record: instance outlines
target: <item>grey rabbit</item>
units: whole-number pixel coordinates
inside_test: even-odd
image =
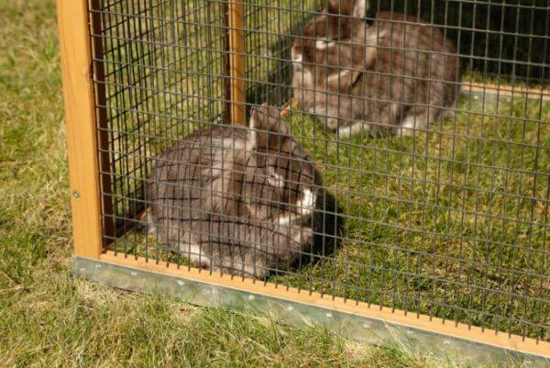
[[[458,96],[460,80],[460,63],[455,46],[440,30],[413,17],[391,12],[380,12],[370,26],[363,19],[366,9],[366,0],[330,1],[321,14],[312,19],[304,28],[303,37],[297,38],[293,46],[292,55],[294,68],[293,83],[295,99],[304,110],[319,117],[329,129],[338,130],[339,136],[346,136],[363,131],[369,131],[374,134],[398,133],[404,135],[411,135],[415,129],[424,129],[454,107]]]
[[[150,227],[162,243],[186,256],[195,265],[245,277],[266,277],[271,270],[289,266],[300,257],[300,253],[310,248],[313,239],[312,216],[322,181],[307,153],[295,142],[277,108],[264,105],[251,109],[250,128],[235,126],[219,126],[193,133],[156,158],[153,177],[148,183],[146,200],[149,204],[147,215]]]

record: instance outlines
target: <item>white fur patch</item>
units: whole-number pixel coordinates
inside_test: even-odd
[[[251,128],[255,128],[257,123],[256,120],[255,116],[253,113],[252,116],[250,120],[250,124],[249,124]]]
[[[314,83],[314,78],[313,74],[310,70],[306,70],[306,72],[304,73],[302,73],[303,79],[304,77],[303,83],[307,85],[313,85]]]
[[[299,219],[304,216],[307,216],[311,214],[315,205],[316,197],[311,190],[307,189],[303,192],[301,199],[296,203],[295,210],[298,214],[289,213],[281,216],[277,218],[277,224],[281,226],[288,226],[292,225],[294,221]]]
[[[257,132],[253,129],[256,129],[256,122],[255,117],[253,114],[252,116],[249,123],[249,127],[251,128],[248,132],[248,138],[244,148],[247,150],[252,150],[256,147],[257,141]]]
[[[269,175],[268,180],[269,185],[274,186],[272,187],[283,188],[284,186],[284,178],[280,175],[276,173],[274,173]]]
[[[195,244],[186,244],[187,247],[187,251],[184,251],[184,255],[189,257],[190,262],[200,265],[208,266],[210,263],[210,258],[203,253],[201,248],[199,245]]]
[[[344,137],[348,137],[358,133],[362,131],[369,131],[370,129],[370,125],[364,122],[357,122],[359,123],[351,124],[353,125],[343,127],[338,130],[339,137],[344,138]]]
[[[290,214],[291,215],[284,215],[278,218],[277,219],[277,224],[281,226],[287,226],[291,225],[292,222],[298,218],[299,218],[299,216]]]
[[[424,129],[427,127],[428,123],[426,120],[425,116],[409,115],[402,121],[397,133],[401,136],[412,136],[415,129]]]
[[[316,49],[321,50],[332,47],[337,43],[334,42],[330,42],[327,40],[317,40],[316,43]]]
[[[257,278],[264,278],[268,276],[269,274],[269,269],[264,266],[260,265],[255,265],[245,264],[243,268],[244,270],[245,275],[247,274]],[[237,266],[234,266],[235,269],[241,265]]]
[[[309,215],[312,211],[315,204],[315,200],[316,200],[315,196],[311,190],[307,189],[303,192],[302,198],[298,201],[297,206],[297,210],[301,215],[305,216]]]
[[[291,55],[293,62],[297,63],[301,63],[303,61],[303,57],[302,54],[298,54],[295,50],[295,48],[292,48],[291,52],[292,56]]]
[[[356,4],[353,11],[353,15],[356,17],[365,17],[368,7],[367,0],[358,0],[356,3]]]
[[[245,148],[245,142],[242,140],[230,138],[225,138],[222,142],[224,148],[229,149],[241,150]]]
[[[414,116],[408,115],[402,122],[401,127],[407,129],[414,129],[417,123],[416,121],[417,117],[413,115]]]
[[[147,216],[148,230],[148,235],[156,235],[157,233],[157,229],[155,224],[154,221],[151,207],[148,207],[146,211]]]

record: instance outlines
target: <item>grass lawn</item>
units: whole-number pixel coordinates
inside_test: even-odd
[[[548,219],[550,156],[550,101],[527,99],[520,93],[482,100],[479,95],[463,93],[455,115],[410,138],[358,136],[338,141],[334,134],[326,132],[315,119],[296,112],[288,118],[293,133],[314,157],[329,189],[337,199],[346,221],[341,248],[334,257],[283,277],[273,277],[271,281],[450,319],[537,338],[550,340],[550,274],[548,270]],[[133,30],[147,18],[106,17],[119,29],[108,27],[106,41],[108,53],[106,65],[109,95],[114,97],[109,100],[115,168],[116,215],[133,218],[132,205],[144,199],[142,194],[134,192],[147,179],[145,157],[153,157],[202,123],[213,124],[222,112],[223,82],[208,73],[223,73],[221,29],[203,24],[218,24],[219,9],[200,0],[193,6],[160,11],[165,16],[179,21],[141,38]],[[284,63],[276,63],[276,58],[287,58],[275,33],[288,34],[293,28],[291,18],[301,15],[291,0],[280,0],[288,10],[252,8],[247,27],[260,31],[247,33],[247,49],[252,56],[246,58],[249,93],[249,101],[276,101],[282,89],[265,87],[283,81]],[[112,244],[118,251],[158,257],[161,252],[155,239],[133,231]],[[465,74],[464,81],[502,85],[508,90],[526,85],[478,73]],[[117,85],[116,70],[129,79],[122,88]],[[154,47],[148,39],[171,43],[174,47]],[[135,13],[131,6],[123,4],[118,13]],[[159,63],[167,66],[165,70],[152,69]],[[180,263],[181,258],[161,254]],[[150,85],[168,93],[154,92]],[[139,42],[121,40],[139,38]],[[199,97],[185,99],[186,94]]]
[[[547,244],[550,155],[550,100],[542,108],[539,100],[529,101],[519,97],[481,106],[481,102],[462,96],[456,116],[431,126],[429,132],[417,132],[414,138],[393,137],[378,139],[358,136],[338,142],[333,133],[327,134],[311,119],[297,114],[290,119],[296,133],[316,158],[328,187],[338,200],[346,220],[343,245],[334,258],[307,268],[299,275],[282,278],[278,281],[364,301],[436,315],[465,322],[550,340],[550,329],[537,327],[550,325],[550,279]]]
[[[227,311],[196,308],[158,296],[134,295],[72,279],[70,265],[71,235],[62,98],[54,2],[50,0],[14,0],[0,2],[0,146],[0,358],[2,367],[289,367],[367,366],[374,367],[463,367],[462,363],[415,354],[398,345],[366,346],[343,339],[319,329],[298,329],[294,327],[277,325],[272,321],[234,314]],[[333,180],[329,172],[326,176],[327,184]]]

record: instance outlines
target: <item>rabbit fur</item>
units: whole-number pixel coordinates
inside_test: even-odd
[[[321,14],[312,19],[304,28],[303,35],[295,40],[292,50],[294,98],[304,110],[315,115],[325,123],[328,129],[337,130],[340,137],[366,131],[376,134],[394,133],[411,136],[416,129],[423,129],[454,108],[458,94],[460,81],[460,64],[455,46],[440,30],[413,17],[391,12],[381,12],[370,26],[363,19],[366,9],[366,0],[342,1],[331,0]]]
[[[280,269],[290,265],[299,257],[302,251],[310,248],[314,234],[312,228],[312,215],[322,183],[321,178],[308,155],[294,140],[276,108],[263,105],[251,109],[250,128],[235,126],[219,126],[193,133],[156,158],[153,178],[148,182],[146,199],[149,204],[147,215],[151,232],[157,235],[161,243],[189,258],[192,264],[244,277],[266,277],[271,269]]]

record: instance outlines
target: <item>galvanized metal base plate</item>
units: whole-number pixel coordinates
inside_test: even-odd
[[[368,343],[380,344],[386,341],[398,341],[408,349],[424,353],[429,353],[475,364],[512,362],[525,367],[550,367],[550,360],[542,357],[524,354],[462,339],[445,336],[378,320],[267,296],[209,284],[168,275],[140,270],[85,258],[73,257],[73,264],[75,277],[126,290],[150,294],[157,293],[180,299],[187,303],[211,307],[229,307],[238,312],[252,313],[270,318],[274,320],[292,325],[322,326],[344,337]]]

